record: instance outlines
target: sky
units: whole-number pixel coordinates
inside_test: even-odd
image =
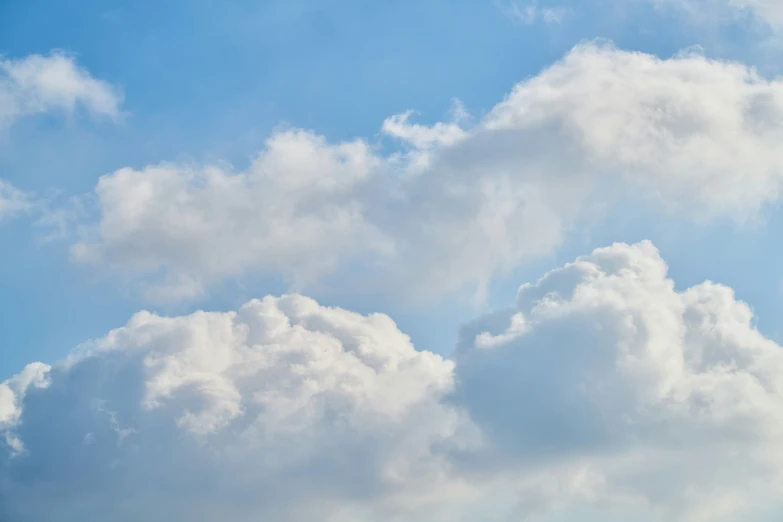
[[[783,276],[779,270],[783,165],[778,149],[783,137],[783,7],[773,0],[437,0],[373,3],[350,0],[69,2],[6,0],[0,8],[0,521],[325,521],[330,522],[513,521],[765,522],[780,519],[783,484],[783,328]]]

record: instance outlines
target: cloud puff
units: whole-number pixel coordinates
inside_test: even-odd
[[[284,274],[294,281],[309,281],[334,267],[340,258],[385,249],[383,238],[366,216],[368,182],[380,166],[380,161],[362,141],[329,146],[323,138],[304,131],[289,131],[274,135],[248,172],[236,174],[217,167],[200,169],[171,164],[158,165],[141,170],[123,169],[101,179],[96,189],[102,212],[96,244],[80,243],[72,249],[76,259],[128,266],[137,271],[169,270],[166,279],[151,291],[158,299],[191,297],[202,293],[204,284],[253,269]]]
[[[383,125],[383,133],[403,145],[403,152],[386,155],[362,140],[334,144],[309,131],[289,130],[275,133],[248,170],[234,173],[229,168],[163,164],[137,170],[126,168],[102,177],[96,188],[99,218],[73,249],[75,259],[133,273],[156,299],[197,297],[222,280],[251,272],[284,275],[299,288],[334,271],[361,265],[369,274],[362,286],[383,284],[416,296],[482,288],[492,277],[557,247],[590,198],[612,201],[607,186],[644,193],[667,208],[702,220],[720,216],[743,219],[780,197],[783,164],[777,147],[783,137],[783,83],[764,79],[746,66],[687,53],[668,59],[586,43],[572,50],[564,59],[518,85],[482,119],[470,125],[460,110],[453,120],[427,125],[412,123],[410,112],[389,118]]]
[[[753,328],[753,312],[726,287],[707,282],[679,292],[667,275],[667,267],[651,243],[605,247],[520,288],[515,307],[478,320],[464,329],[457,355],[455,400],[467,409],[488,440],[485,458],[471,461],[476,468],[520,472],[520,510],[578,501],[631,506],[637,511],[651,509],[669,520],[707,521],[780,497],[783,475],[783,350]]]
[[[0,130],[8,127],[21,117],[51,111],[73,112],[77,106],[82,106],[93,115],[114,118],[119,117],[122,97],[117,88],[101,80],[95,78],[87,71],[77,66],[73,58],[58,51],[47,56],[33,55],[17,60],[0,58]]]
[[[455,409],[439,401],[452,387],[453,364],[432,353],[416,351],[390,318],[383,315],[363,316],[343,310],[323,307],[309,299],[297,295],[251,301],[234,313],[203,313],[169,319],[141,311],[127,325],[79,348],[69,359],[50,368],[35,364],[0,387],[0,426],[16,450],[0,457],[0,519],[18,521],[155,520],[354,520],[351,516],[390,516],[452,494],[444,452],[459,439],[464,421]]]

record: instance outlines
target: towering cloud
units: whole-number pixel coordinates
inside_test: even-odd
[[[11,446],[0,458],[0,519],[17,521],[166,520],[220,521],[225,520],[347,520],[359,515],[392,516],[450,495],[449,466],[442,454],[460,439],[464,423],[457,410],[439,401],[452,387],[453,364],[432,353],[416,351],[388,316],[363,316],[338,309],[325,308],[300,295],[249,302],[237,312],[196,314],[170,319],[143,312],[134,316],[126,326],[81,347],[68,360],[54,366],[33,365],[0,387],[0,426]]]
[[[751,308],[736,300],[731,289],[708,281],[680,292],[666,276],[667,267],[652,244],[646,242],[631,246],[620,244],[598,250],[546,275],[535,284],[522,285],[515,307],[478,320],[464,330],[456,358],[457,398],[488,437],[486,459],[475,464],[478,468],[522,472],[522,509],[529,505],[555,505],[572,501],[634,506],[636,514],[647,505],[667,520],[710,521],[780,498],[783,475],[783,350],[754,329]]]

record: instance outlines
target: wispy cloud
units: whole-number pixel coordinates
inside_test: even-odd
[[[503,7],[504,10],[514,21],[529,25],[541,22],[548,24],[555,24],[560,23],[568,16],[572,13],[571,9],[565,6],[547,7],[541,7],[537,1],[527,3],[511,2]]]
[[[78,66],[73,56],[62,52],[53,52],[48,55],[30,55],[21,59],[0,58],[0,130],[10,126],[21,117],[52,111],[71,113],[82,106],[90,115],[118,119],[121,115],[122,92],[115,86],[95,78],[86,70]]]

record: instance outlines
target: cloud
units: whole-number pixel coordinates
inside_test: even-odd
[[[205,285],[229,276],[240,275],[250,269],[283,274],[293,281],[309,281],[334,268],[341,258],[386,249],[385,239],[366,215],[369,182],[381,166],[381,160],[361,141],[331,145],[322,138],[306,131],[293,130],[277,134],[267,141],[267,148],[254,162],[248,172],[234,173],[218,167],[196,168],[173,164],[162,164],[141,170],[123,169],[101,179],[95,191],[102,208],[96,243],[83,242],[74,246],[73,255],[79,260],[122,265],[137,271],[167,270],[164,280],[149,291],[155,298],[172,299],[201,295]]]
[[[23,450],[23,444],[14,433],[14,429],[18,423],[22,413],[22,404],[29,388],[45,388],[49,385],[48,374],[50,367],[42,363],[30,363],[22,372],[0,384],[0,434],[4,434],[4,439],[13,454],[17,454]]]
[[[732,0],[731,5],[740,8],[752,8],[771,24],[775,26],[779,26],[783,25],[783,6],[778,2],[774,0]]]
[[[72,113],[81,105],[93,116],[102,116],[114,119],[119,118],[122,95],[116,87],[91,76],[89,72],[77,66],[73,57],[61,52],[53,52],[47,56],[34,54],[18,60],[0,58],[0,131],[6,130],[21,118],[53,111]],[[42,222],[49,225],[62,212],[48,207],[48,202],[36,200],[32,195],[15,187],[8,181],[0,179],[0,222],[26,212],[37,211],[43,214]]]
[[[783,351],[754,328],[752,311],[726,287],[709,282],[679,291],[667,274],[667,266],[651,242],[601,248],[520,288],[515,305],[465,325],[452,361],[415,348],[389,317],[378,314],[363,316],[295,295],[251,301],[235,312],[201,312],[174,318],[139,312],[125,326],[78,348],[68,359],[51,367],[36,363],[0,386],[0,430],[11,449],[0,453],[0,518],[22,522],[105,520],[280,520],[379,521],[472,520],[476,511],[489,521],[519,519],[575,505],[664,520],[699,522],[737,516],[778,499],[783,488]]]
[[[74,112],[79,105],[87,110],[91,115],[108,117],[114,119],[119,118],[122,95],[116,87],[95,78],[87,71],[77,66],[72,56],[59,52],[53,52],[47,56],[39,55],[31,55],[17,60],[0,58],[0,130],[9,127],[21,117],[52,111]]]
[[[29,210],[33,204],[30,195],[16,188],[8,182],[0,179],[0,222],[15,216]]]
[[[651,510],[667,520],[710,521],[780,498],[783,475],[783,350],[754,328],[751,308],[735,299],[732,289],[708,281],[680,292],[667,276],[667,267],[651,242],[632,245],[619,244],[599,249],[520,288],[515,306],[475,321],[463,330],[457,354],[455,402],[465,407],[487,438],[486,454],[471,461],[477,469],[519,473],[520,511],[577,501],[631,507],[637,512]]]
[[[464,422],[457,410],[439,401],[452,387],[453,364],[432,353],[417,351],[388,316],[363,316],[340,309],[322,307],[308,298],[292,295],[249,302],[234,313],[204,313],[168,318],[141,311],[125,326],[79,348],[69,359],[52,367],[32,366],[0,387],[0,422],[16,451],[0,456],[0,519],[16,521],[155,520],[355,520],[352,515],[392,516],[454,494],[443,455],[448,445],[457,443]]]
[[[646,3],[652,4],[657,7],[684,12],[698,22],[710,21],[735,21],[749,18],[769,28],[776,30],[783,26],[783,6],[776,0],[642,0]],[[621,3],[628,3],[626,0]]]
[[[422,297],[470,289],[479,293],[488,281],[530,259],[552,252],[576,225],[588,200],[611,203],[614,196],[641,197],[664,209],[704,221],[715,218],[746,219],[780,198],[783,163],[777,148],[783,137],[783,81],[766,79],[742,64],[709,59],[691,52],[666,59],[589,42],[575,48],[560,61],[518,85],[481,120],[470,123],[460,108],[452,120],[426,125],[413,123],[409,112],[386,119],[382,128],[386,138],[395,140],[403,150],[389,154],[363,140],[333,143],[311,131],[291,129],[275,133],[247,171],[235,172],[226,167],[161,164],[137,170],[126,168],[102,177],[96,188],[99,218],[73,248],[73,258],[134,276],[151,297],[176,299],[203,295],[214,284],[249,273],[280,274],[293,283],[295,291],[342,269],[366,287]],[[359,264],[365,273],[350,272]]]
[[[572,13],[568,7],[542,7],[535,1],[524,4],[517,2],[511,2],[508,6],[504,7],[504,11],[514,20],[527,25],[531,25],[541,21],[547,24],[552,24],[561,23],[565,17]]]

